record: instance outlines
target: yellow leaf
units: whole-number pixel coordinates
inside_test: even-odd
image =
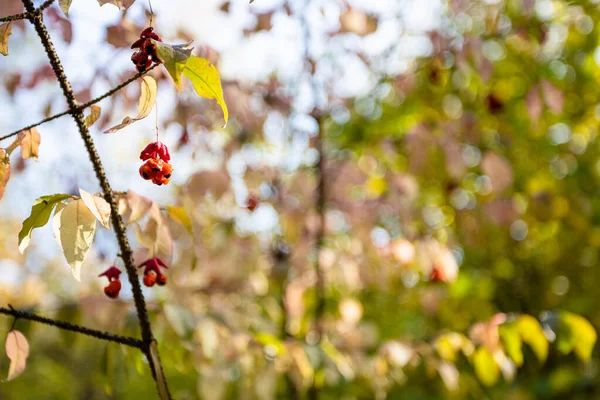
[[[156,101],[157,84],[154,78],[147,76],[142,76],[141,93],[138,108],[138,112],[137,116],[133,118],[126,116],[121,123],[103,132],[107,134],[113,133],[128,126],[133,123],[146,117],[149,115]]]
[[[11,171],[10,160],[9,156],[5,149],[0,149],[0,199],[2,199],[6,186],[9,180]]]
[[[27,159],[32,158],[37,159],[39,154],[39,147],[41,139],[40,135],[37,129],[35,127],[28,130],[21,131],[19,134],[20,140],[21,155],[23,159]]]
[[[228,111],[227,106],[224,100],[220,77],[217,68],[207,60],[201,57],[191,56],[187,61],[184,68],[183,73],[187,78],[191,80],[197,93],[201,96],[210,99],[215,99],[222,109],[226,127],[228,118]]]
[[[90,127],[100,118],[101,114],[101,107],[95,105],[91,105],[93,106],[90,106],[90,113],[85,119],[85,126],[89,128]]]
[[[11,360],[8,375],[6,381],[12,380],[18,376],[24,371],[29,353],[29,345],[27,340],[21,332],[14,330],[8,333],[5,345],[5,350],[8,358]]]
[[[69,14],[68,12],[72,2],[72,0],[59,0],[59,4],[61,9],[64,13],[67,18],[69,18]]]
[[[160,59],[171,76],[177,88],[181,90],[181,75],[188,60],[191,54],[192,48],[186,49],[185,47],[191,43],[180,45],[170,45],[156,41],[152,41],[156,46],[156,51],[159,59]]]
[[[510,357],[513,361],[519,367],[523,365],[523,361],[522,342],[517,323],[518,322],[514,321],[503,324],[499,326],[499,334],[503,341],[507,352]]]
[[[584,361],[589,361],[592,352],[597,339],[597,334],[592,324],[584,318],[578,315],[568,312],[561,312],[559,315],[560,326],[559,331],[559,349],[567,354],[572,349],[579,358]],[[564,345],[565,340],[569,346]]]
[[[547,359],[549,345],[548,341],[540,324],[535,318],[529,315],[521,315],[517,322],[519,332],[523,341],[528,344],[541,362],[543,362]]]
[[[473,361],[475,372],[479,380],[486,386],[493,386],[499,380],[500,374],[500,370],[491,353],[484,346],[480,346],[474,354]]]
[[[110,229],[110,217],[111,211],[109,203],[104,199],[99,196],[94,195],[82,189],[79,189],[80,195],[82,200],[95,217],[106,229]]]
[[[187,212],[184,207],[170,206],[166,206],[169,216],[181,224],[186,228],[189,233],[192,233],[192,222]]]
[[[0,54],[7,56],[8,54],[8,39],[12,32],[11,27],[11,22],[7,22],[1,25],[0,26]]]
[[[82,200],[75,200],[70,202],[54,217],[58,219],[58,225],[57,229],[60,234],[60,243],[64,254],[72,270],[73,275],[77,281],[81,281],[81,268],[94,239],[96,223],[96,219],[92,213],[86,206]]]

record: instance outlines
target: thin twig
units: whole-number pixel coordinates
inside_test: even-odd
[[[35,14],[43,12],[43,10],[50,6],[55,0],[47,0],[47,1],[43,3],[40,7],[32,12],[23,13],[5,17],[0,18],[0,23],[3,22],[7,22],[21,20],[28,19]]]
[[[60,329],[79,333],[102,340],[104,340],[137,348],[142,348],[143,342],[140,340],[135,338],[116,335],[103,331],[91,329],[66,322],[44,317],[31,313],[17,310],[9,306],[10,308],[0,307],[0,314],[9,315],[15,317],[15,321],[19,319],[29,320],[56,327]]]
[[[27,126],[17,131],[11,133],[4,136],[0,137],[0,141],[15,136],[21,131],[30,129],[51,121],[60,117],[82,111],[114,94],[158,66],[160,64],[155,64],[148,70],[138,73],[100,96],[97,97],[84,104],[80,105],[75,109],[70,109],[46,118],[36,123]]]
[[[100,186],[104,194],[104,199],[109,203],[111,211],[111,219],[115,232],[120,251],[131,286],[140,326],[142,339],[142,350],[146,356],[161,399],[166,400],[171,398],[152,332],[145,301],[141,288],[133,258],[133,253],[128,241],[124,223],[118,212],[116,200],[94,143],[84,119],[83,111],[79,108],[73,91],[42,19],[41,13],[33,15],[29,20],[33,24],[47,54],[51,66],[58,80],[64,96],[70,109],[74,111],[70,112],[77,125]],[[30,14],[35,10],[32,0],[21,0]]]

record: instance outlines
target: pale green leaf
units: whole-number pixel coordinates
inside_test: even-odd
[[[166,378],[162,369],[162,365],[159,357],[156,340],[152,340],[149,347],[150,351],[149,350],[151,362],[155,367],[155,378],[160,400],[167,400],[171,398],[167,387]]]
[[[507,352],[509,356],[515,364],[519,367],[523,365],[524,358],[522,348],[522,342],[517,323],[516,320],[512,322],[506,323],[499,326],[499,333],[500,337],[504,343]]]
[[[72,270],[73,275],[77,281],[81,281],[81,267],[93,242],[96,224],[96,218],[81,199],[69,202],[60,212],[59,222],[60,242],[64,255]]]
[[[69,9],[71,5],[72,1],[73,0],[59,0],[59,5],[61,9],[67,18],[69,18]]]
[[[500,370],[498,365],[495,361],[492,354],[485,347],[481,346],[476,351],[473,358],[473,363],[476,375],[483,384],[488,387],[492,386],[498,382],[500,375]]]
[[[539,322],[534,317],[527,315],[521,315],[517,321],[518,330],[523,342],[528,344],[541,362],[545,361],[548,355],[549,343]]]
[[[53,195],[43,196],[35,200],[31,210],[30,215],[23,223],[21,231],[19,232],[18,239],[19,250],[22,254],[28,246],[30,242],[33,229],[44,226],[48,221],[52,212],[58,203],[72,196],[65,194],[55,194]]]
[[[101,114],[101,107],[95,105],[91,105],[93,106],[90,106],[90,111],[89,115],[86,116],[85,121],[85,126],[89,128],[90,127],[100,118]]]
[[[10,160],[8,152],[4,149],[0,149],[0,199],[2,199],[6,186],[10,178],[11,168],[10,164]]]
[[[8,333],[5,345],[6,356],[10,359],[10,363],[8,375],[6,381],[13,380],[23,372],[26,366],[27,359],[29,355],[29,345],[27,340],[21,332],[14,330]]]
[[[227,106],[224,100],[220,77],[217,68],[207,60],[203,58],[195,56],[191,56],[187,61],[184,68],[183,73],[187,78],[191,80],[197,93],[201,96],[210,99],[215,99],[222,109],[226,126],[228,119],[228,111]]]
[[[94,195],[82,189],[79,189],[80,196],[84,203],[100,223],[103,226],[107,229],[110,229],[110,219],[111,211],[109,203],[104,199],[100,196]]]
[[[5,23],[0,25],[0,54],[7,56],[8,54],[8,39],[12,32],[11,26],[11,22],[7,22]]]
[[[177,88],[181,89],[182,86],[181,81],[181,74],[183,73],[186,63],[191,55],[192,48],[186,49],[185,47],[190,44],[178,45],[170,45],[157,41],[153,41],[156,46],[157,57],[160,59],[171,76]]]
[[[113,133],[128,126],[133,123],[147,117],[150,113],[156,101],[157,84],[154,78],[150,76],[143,76],[141,79],[141,92],[138,107],[138,112],[137,116],[133,118],[126,116],[121,123],[103,132],[107,134]]]

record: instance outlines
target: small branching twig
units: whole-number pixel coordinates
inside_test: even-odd
[[[45,2],[39,7],[32,12],[28,12],[14,15],[0,18],[0,23],[21,20],[29,19],[31,17],[35,14],[38,14],[42,12],[54,2],[56,0],[48,0]]]
[[[66,322],[44,317],[31,313],[14,309],[9,304],[9,308],[0,307],[0,314],[9,315],[19,319],[29,320],[48,325],[64,330],[75,332],[102,340],[108,341],[124,345],[141,349],[143,344],[141,340],[135,338],[116,335],[107,332],[91,329]]]
[[[61,117],[67,115],[73,114],[75,112],[80,112],[114,94],[146,74],[159,65],[160,64],[155,64],[148,70],[138,73],[114,88],[84,104],[80,105],[75,109],[70,109],[46,118],[36,123],[27,126],[17,131],[11,133],[4,136],[0,137],[0,141],[17,135],[19,132],[33,128]]]

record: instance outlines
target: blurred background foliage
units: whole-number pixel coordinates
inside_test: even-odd
[[[600,397],[595,327],[600,325],[598,306],[600,227],[600,147],[596,136],[600,122],[600,2],[549,0],[470,1],[454,0],[440,4],[440,21],[416,36],[422,48],[414,54],[406,49],[416,21],[407,21],[406,8],[427,6],[407,1],[392,5],[325,0],[309,2],[271,2],[259,12],[244,4],[244,11],[257,17],[243,32],[241,46],[269,33],[284,20],[296,25],[298,71],[278,71],[257,80],[221,73],[231,117],[229,128],[221,129],[221,112],[209,101],[198,100],[185,90],[161,109],[160,120],[175,159],[191,159],[185,180],[171,185],[168,201],[143,193],[160,205],[168,230],[160,240],[170,261],[167,286],[145,292],[170,385],[175,399],[238,399],[305,398],[313,386],[321,399],[587,399]],[[31,354],[26,372],[15,381],[0,384],[0,399],[138,399],[154,397],[154,386],[144,359],[137,351],[18,320],[16,326],[31,342]],[[102,283],[92,277],[74,286],[63,260],[33,251],[19,256],[15,242],[21,219],[2,214],[0,257],[26,271],[0,285],[1,303],[120,334],[137,336],[138,327],[131,298],[110,301],[102,296]],[[106,30],[105,40],[114,50],[126,49],[149,19],[143,2],[137,2]],[[3,96],[10,98],[54,79],[46,66],[21,74],[3,59]],[[136,94],[128,90],[105,103],[98,130],[123,117],[123,108],[136,106]],[[102,271],[115,261],[109,233],[97,238],[97,248],[88,261],[89,271]],[[368,69],[366,90],[340,90],[337,80],[352,63]],[[71,24],[55,5],[48,10],[51,32],[68,47],[74,37]],[[319,148],[323,149],[325,237],[321,248],[314,240],[320,230],[317,187]],[[220,53],[178,26],[172,41],[198,40],[197,53],[220,65]],[[366,50],[392,21],[400,26],[399,37],[375,55]],[[325,308],[319,316],[316,264],[323,275]],[[223,14],[238,12],[241,2],[211,4]],[[1,16],[20,12],[17,2],[2,1]],[[34,168],[41,179],[49,172],[21,163],[12,180]],[[69,191],[82,185],[81,180],[60,175]],[[144,236],[129,228],[142,258]],[[33,37],[22,32],[11,43],[12,50]],[[14,321],[2,317],[0,336],[8,332]],[[119,81],[102,70],[95,76],[112,84]],[[155,71],[160,86],[170,85],[166,73]],[[248,197],[260,203],[252,212],[245,207]],[[130,66],[119,73],[120,81],[133,74]],[[54,140],[41,129],[42,146]],[[123,182],[139,178],[122,170]],[[57,127],[73,130],[66,118]],[[9,188],[3,200],[18,195]],[[51,241],[48,231],[36,240]],[[318,18],[335,21],[332,28]],[[319,338],[316,318],[324,334]]]

